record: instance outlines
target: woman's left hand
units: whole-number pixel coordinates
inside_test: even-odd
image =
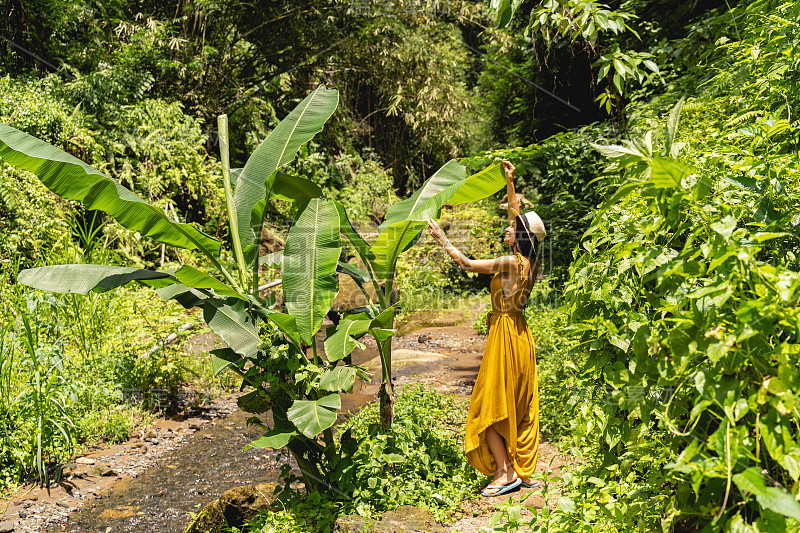
[[[514,165],[509,161],[503,159],[502,164],[504,171],[507,180],[513,180],[515,171]]]
[[[432,236],[442,245],[447,239],[447,238],[444,232],[434,220],[428,218],[428,227],[430,231]]]

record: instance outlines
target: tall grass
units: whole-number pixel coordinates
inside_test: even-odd
[[[191,319],[175,306],[162,304],[155,295],[135,287],[89,296],[44,294],[16,285],[18,264],[0,264],[0,491],[21,481],[34,480],[42,484],[51,483],[60,471],[59,463],[69,459],[82,445],[104,440],[115,442],[125,439],[133,427],[153,419],[146,406],[126,402],[125,390],[175,389],[185,385],[188,374],[200,374],[203,380],[211,381],[211,370],[206,357],[193,358],[176,346],[159,350],[148,357],[141,357],[150,347]]]
[[[34,472],[37,480],[43,485],[49,484],[52,468],[71,454],[74,442],[73,433],[75,425],[68,411],[70,400],[69,396],[75,385],[74,381],[66,374],[61,335],[53,339],[53,327],[45,322],[45,328],[41,328],[42,323],[32,323],[28,314],[18,313],[22,324],[20,339],[24,358],[20,367],[29,379],[16,399],[19,403],[23,417],[33,423],[28,426],[27,438],[30,448],[34,453],[27,458],[34,463],[25,464],[26,471]],[[41,304],[33,298],[29,298],[28,311],[37,311]],[[43,314],[36,313],[31,316],[41,317]]]

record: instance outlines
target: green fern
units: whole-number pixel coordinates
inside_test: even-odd
[[[724,126],[727,128],[737,125],[749,120],[754,117],[760,116],[763,112],[763,110],[753,110],[744,113],[727,121]]]

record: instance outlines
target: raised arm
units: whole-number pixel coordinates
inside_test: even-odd
[[[508,210],[509,225],[513,224],[515,219],[520,213],[519,203],[516,194],[513,180],[514,176],[515,168],[511,162],[504,160],[502,163],[503,166],[507,184]]]
[[[464,270],[469,272],[486,273],[509,272],[518,267],[517,259],[513,256],[505,256],[494,259],[486,260],[472,260],[468,258],[455,247],[447,238],[444,232],[434,220],[428,220],[428,226],[432,235],[444,248],[447,254]]]

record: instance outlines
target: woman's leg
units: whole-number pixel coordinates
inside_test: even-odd
[[[485,435],[486,441],[491,453],[495,460],[497,466],[491,485],[506,485],[513,482],[516,476],[513,466],[508,457],[504,440],[502,436],[491,425],[486,431]],[[484,494],[489,495],[499,491],[499,489],[484,489]]]

